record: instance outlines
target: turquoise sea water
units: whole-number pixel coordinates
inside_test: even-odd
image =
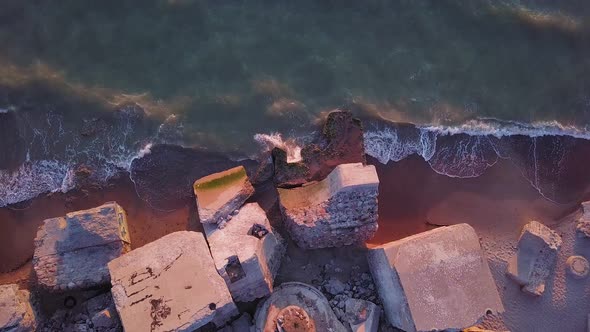
[[[452,0],[430,1],[339,0],[263,1],[150,0],[142,1],[6,1],[0,7],[0,109],[15,118],[17,142],[10,167],[3,165],[0,180],[14,188],[0,195],[6,198],[23,186],[20,179],[42,170],[49,175],[45,189],[67,188],[67,175],[73,164],[91,162],[122,169],[149,143],[173,143],[248,155],[259,149],[252,136],[276,132],[295,137],[308,133],[324,112],[339,107],[350,107],[361,117],[416,123],[433,131],[508,134],[514,129],[531,136],[555,132],[589,138],[590,108],[590,6],[584,1],[464,1]]]

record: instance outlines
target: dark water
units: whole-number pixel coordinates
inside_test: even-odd
[[[73,168],[82,163],[92,166],[103,180],[130,166],[132,160],[155,143],[170,143],[224,152],[241,158],[259,150],[253,135],[280,132],[285,137],[301,137],[310,132],[323,113],[337,107],[349,107],[368,122],[367,151],[382,161],[397,160],[408,153],[417,153],[428,159],[435,171],[452,176],[477,176],[508,150],[517,150],[515,162],[523,165],[523,175],[549,197],[557,197],[553,174],[564,157],[577,151],[561,141],[589,139],[590,103],[590,6],[584,1],[350,1],[346,0],[256,1],[154,0],[138,1],[4,1],[0,7],[0,116],[4,154],[0,160],[0,207],[44,192],[71,188]],[[410,122],[419,126],[417,134],[406,136],[396,133],[396,127],[369,124],[375,119]],[[494,140],[515,135],[524,136],[508,148]],[[546,145],[556,147],[556,152],[542,154],[548,166],[536,164]],[[467,138],[448,138],[450,133],[467,133]],[[278,137],[259,137],[276,144]],[[440,141],[455,142],[442,149]]]

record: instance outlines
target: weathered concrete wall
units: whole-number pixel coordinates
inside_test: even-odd
[[[406,331],[425,331],[466,328],[475,324],[486,314],[503,312],[503,306],[486,260],[481,249],[478,237],[473,228],[465,223],[452,226],[442,227],[383,245],[370,250],[368,256],[370,268],[384,306],[386,316],[391,324]]]
[[[339,165],[324,180],[301,187],[290,189],[278,189],[286,226],[297,245],[307,249],[315,248],[334,247],[353,244],[362,244],[374,235],[378,227],[377,222],[378,215],[377,206],[378,187],[379,182],[375,168],[371,165],[365,166],[360,163]]]
[[[279,235],[274,232],[264,211],[256,202],[244,205],[235,216],[225,224],[225,228],[219,228],[213,224],[205,224],[204,228],[214,261],[219,273],[224,279],[234,300],[241,302],[248,302],[268,295],[272,291],[274,278],[279,268],[281,259],[285,251],[285,245]]]
[[[193,187],[197,202],[198,212],[201,223],[206,224],[212,223],[222,226],[233,214],[235,210],[239,209],[250,196],[255,192],[249,180],[244,166],[239,166],[222,172],[212,174],[195,181]]]
[[[0,285],[0,331],[13,332],[28,332],[35,331],[36,325],[35,315],[30,302],[30,295],[28,291],[24,290],[19,290],[18,286],[14,284],[10,284],[8,285]]]
[[[35,241],[35,250],[33,260],[33,265],[38,284],[41,288],[51,291],[79,290],[94,287],[108,285],[110,280],[107,265],[109,261],[130,250],[130,243],[125,210],[115,202],[110,202],[96,208],[70,213],[63,217],[47,219],[38,231]]]
[[[182,231],[167,235],[153,242],[132,251],[110,262],[109,267],[113,287],[111,291],[125,331],[192,331],[210,322],[220,327],[238,313],[225,283],[216,271],[205,239],[201,233]]]

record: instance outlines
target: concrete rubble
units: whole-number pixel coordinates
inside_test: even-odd
[[[381,309],[373,303],[366,301],[357,299],[349,298],[345,304],[346,317],[345,319],[350,325],[352,332],[378,332],[380,313]]]
[[[250,203],[242,207],[236,215],[221,228],[214,224],[205,224],[204,229],[218,273],[222,276],[226,283],[234,300],[240,302],[248,302],[268,295],[272,292],[274,278],[279,268],[282,257],[285,251],[285,245],[280,235],[274,232],[264,211],[257,203]]]
[[[193,187],[197,202],[198,212],[201,224],[218,224],[221,228],[254,192],[245,169],[242,165],[221,172],[208,175],[195,181]]]
[[[221,327],[234,316],[239,314],[223,278],[217,273],[204,236],[197,232],[181,231],[169,234],[111,261],[108,265],[111,276],[113,298],[125,331],[192,331],[207,324]]]
[[[36,276],[38,286],[47,291],[58,292],[81,290],[108,285],[110,280],[107,266],[108,262],[129,251],[130,247],[130,241],[125,212],[121,206],[114,202],[110,202],[95,208],[69,213],[64,217],[47,219],[39,229],[35,241],[35,249],[33,259],[33,266]]]
[[[590,238],[590,201],[586,202],[582,202],[582,215],[578,220],[576,226],[577,235],[580,237],[585,238]]]
[[[291,189],[278,189],[282,212],[285,218],[285,224],[292,238],[301,248],[310,249],[342,246],[356,244],[363,244],[374,235],[378,227],[377,220],[378,216],[377,203],[379,180],[374,166],[356,163],[339,165],[322,181]]]
[[[19,290],[18,286],[14,284],[10,284],[6,285],[0,285],[0,331],[19,332],[28,332],[36,330],[36,318],[35,313],[31,305],[29,292],[25,290]]]
[[[469,224],[458,224],[452,226],[442,227],[382,245],[368,251],[368,259],[371,272],[384,307],[385,315],[393,326],[409,332],[467,328],[475,324],[485,315],[505,311],[475,231]]]
[[[507,275],[513,280],[521,286],[524,292],[537,296],[542,295],[545,290],[545,281],[552,272],[556,262],[557,256],[557,252],[562,244],[562,240],[560,236],[546,226],[536,221],[532,221],[525,225],[518,240],[517,251],[508,261]]]
[[[275,332],[276,330],[293,331],[346,331],[341,322],[337,319],[329,305],[327,300],[320,291],[313,287],[306,284],[295,282],[288,282],[280,285],[274,291],[265,301],[258,306],[255,317],[255,330],[265,332]]]

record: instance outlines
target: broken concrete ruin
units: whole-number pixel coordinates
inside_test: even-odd
[[[578,236],[585,238],[590,238],[590,201],[586,202],[582,202],[582,215],[577,222],[576,227],[577,232]]]
[[[360,120],[353,117],[351,111],[335,110],[328,114],[321,133],[314,141],[304,146],[301,150],[301,160],[294,162],[290,160],[287,152],[277,147],[272,150],[272,155],[274,170],[274,181],[277,186],[285,188],[299,186],[310,181],[317,181],[325,178],[337,165],[349,163],[365,163],[363,128]]]
[[[370,250],[368,255],[369,265],[388,319],[393,326],[409,332],[467,328],[478,322],[484,315],[503,311],[503,306],[475,231],[469,224],[460,224],[446,227],[442,227],[383,245]]]
[[[378,207],[377,201],[379,181],[374,166],[356,163],[339,165],[324,180],[301,187],[290,189],[278,189],[282,211],[285,217],[285,224],[292,238],[301,248],[310,249],[316,248],[335,247],[354,244],[363,244],[374,235],[377,229]]]
[[[238,312],[224,281],[217,272],[212,261],[207,244],[203,235],[197,232],[179,231],[165,236],[140,248],[134,250],[108,263],[111,276],[113,298],[125,331],[191,331],[210,323],[222,327],[232,316],[236,316]]]
[[[129,251],[130,243],[125,210],[115,202],[110,202],[95,208],[69,213],[64,217],[47,219],[39,229],[35,241],[35,249],[33,259],[33,265],[38,285],[43,289],[55,292],[79,290],[108,285],[110,280],[107,266],[108,262]]]
[[[264,211],[256,202],[244,205],[235,216],[225,224],[225,228],[219,228],[213,224],[204,224],[205,232],[217,270],[224,279],[234,300],[240,302],[248,302],[268,295],[272,291],[274,278],[279,268],[281,259],[285,251],[285,246],[281,237],[274,232]]]
[[[345,306],[346,316],[345,320],[350,324],[351,332],[378,332],[379,325],[380,311],[381,311],[379,307],[373,303],[368,301],[350,298],[346,302]]]
[[[258,307],[255,317],[255,327],[256,331],[268,332],[283,331],[345,331],[344,327],[336,317],[331,309],[327,300],[320,291],[313,287],[306,284],[295,282],[290,282],[282,284],[274,290],[270,297],[265,300],[265,302]]]
[[[242,165],[222,172],[211,174],[195,181],[193,187],[197,202],[198,212],[201,223],[206,224],[216,224],[223,226],[224,222],[231,218],[232,214],[243,205],[246,200],[255,192],[249,180],[245,169]]]
[[[508,261],[507,275],[517,283],[522,286],[522,290],[533,295],[542,295],[545,289],[545,282],[552,271],[557,258],[557,252],[562,243],[561,237],[546,226],[536,221],[532,221],[524,226],[519,239],[516,252]]]
[[[0,331],[15,332],[27,332],[34,331],[36,327],[35,315],[30,302],[30,295],[28,291],[24,290],[19,290],[18,286],[14,284],[10,284],[8,285],[0,285]]]

